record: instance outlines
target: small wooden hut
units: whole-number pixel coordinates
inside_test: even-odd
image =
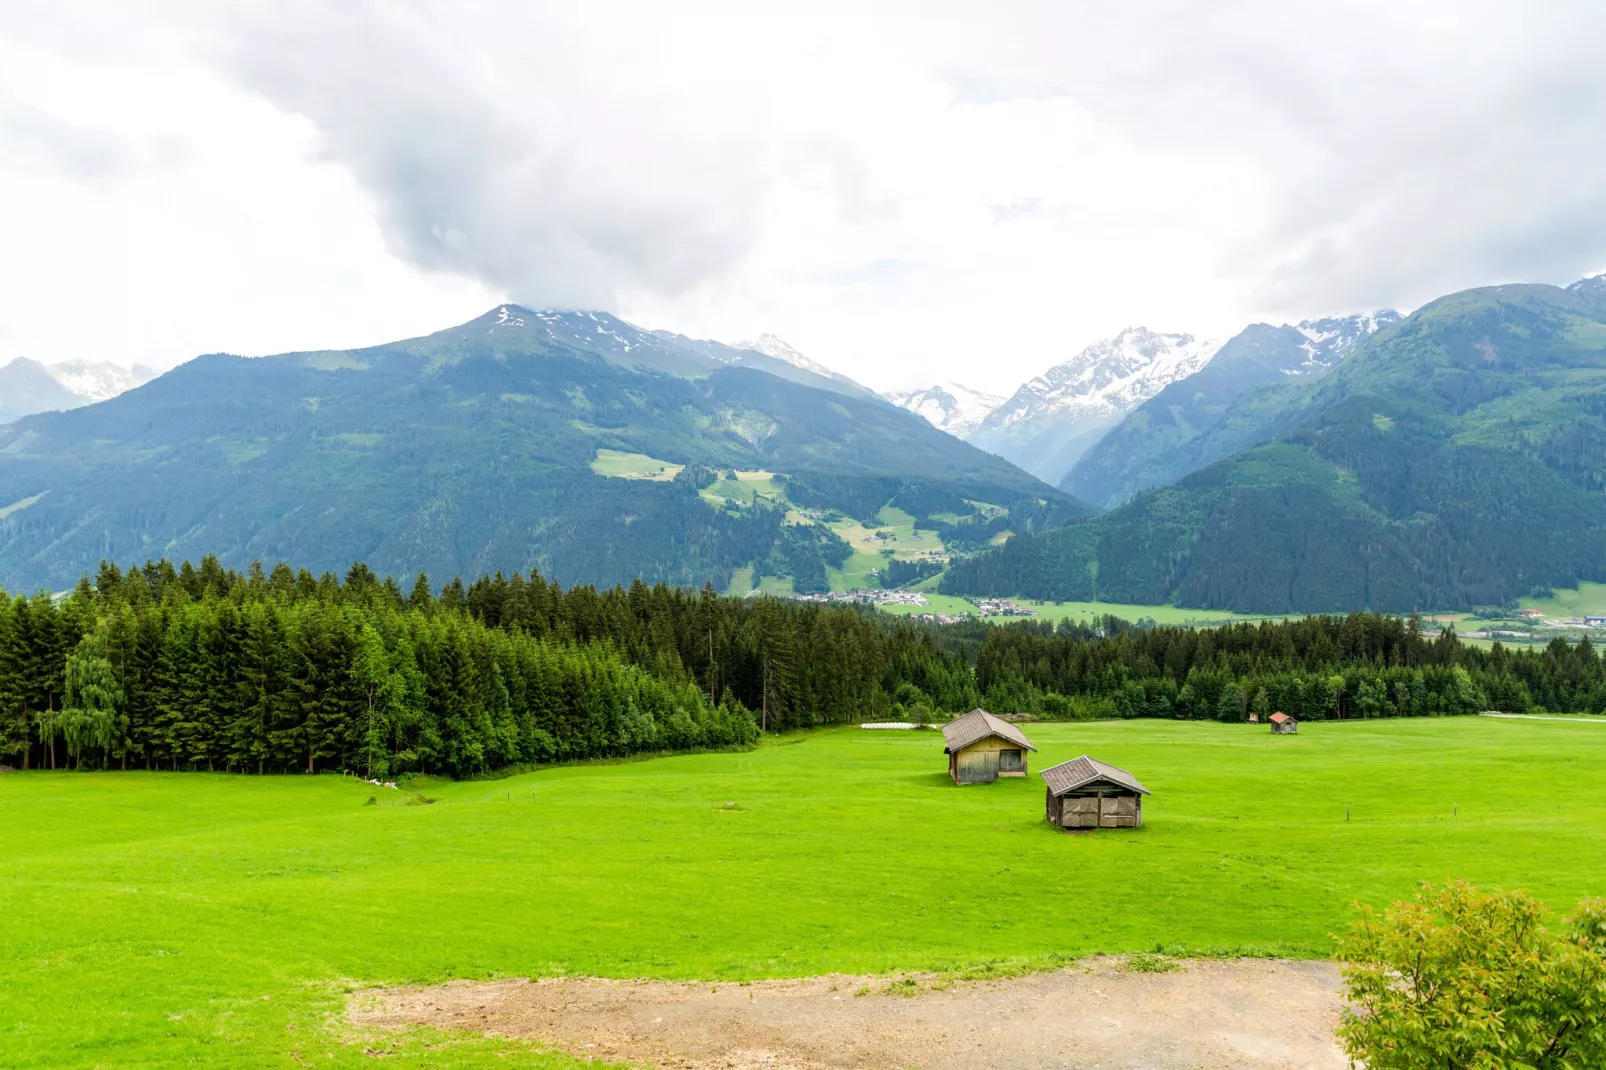
[[[1046,816],[1049,821],[1066,830],[1102,828],[1133,828],[1142,826],[1142,797],[1151,793],[1127,771],[1084,755],[1040,772],[1046,784]]]
[[[1023,777],[1027,775],[1026,751],[1036,749],[1017,726],[978,708],[944,725],[942,729],[950,775],[955,784],[986,783],[1001,777]]]
[[[1275,712],[1269,718],[1272,734],[1297,734],[1298,723],[1296,719],[1281,712]]]

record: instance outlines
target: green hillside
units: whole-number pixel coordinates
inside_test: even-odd
[[[1540,588],[1606,579],[1606,303],[1586,290],[1536,286],[1489,287],[1444,297],[1380,333],[1328,377],[1261,407],[1251,425],[1282,429],[1277,440],[1234,455],[1087,523],[1013,540],[998,551],[955,565],[943,584],[950,593],[1014,593],[1034,597],[1176,604],[1264,613],[1373,609],[1456,608],[1505,603]]]
[[[727,587],[733,569],[768,560],[768,571],[804,574],[818,589],[835,552],[830,532],[783,527],[784,505],[699,493],[731,470],[772,472],[811,506],[871,516],[895,497],[986,520],[969,500],[1039,510],[1046,501],[1075,512],[1062,495],[1011,465],[932,428],[924,420],[842,383],[759,354],[637,329],[603,313],[544,312],[506,305],[456,329],[368,349],[248,359],[218,354],[199,358],[126,395],[84,409],[33,416],[0,429],[0,580],[13,589],[67,586],[104,558],[122,561],[215,554],[228,566],[288,559],[339,571],[361,559],[383,572],[445,576],[534,567],[565,583],[646,580]]]

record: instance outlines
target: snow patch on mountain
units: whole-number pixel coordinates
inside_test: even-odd
[[[1358,344],[1369,338],[1380,329],[1400,320],[1399,313],[1389,308],[1371,313],[1302,321],[1292,326],[1307,339],[1301,346],[1306,358],[1298,367],[1284,369],[1285,374],[1295,376],[1323,374],[1348,356]]]
[[[106,400],[139,386],[155,377],[156,373],[146,366],[136,365],[130,368],[108,362],[76,360],[43,365],[49,374],[66,389],[91,403]]]
[[[1126,414],[1171,383],[1198,372],[1220,348],[1223,341],[1183,334],[1155,332],[1144,327],[1131,327],[1108,339],[1096,343],[1020,387],[1011,398],[992,412],[985,422],[986,428],[1004,430],[1016,424],[1048,417],[1118,417]]]
[[[751,350],[782,361],[797,367],[825,377],[847,381],[845,377],[805,355],[790,344],[771,333],[763,333],[753,340],[736,342],[734,348],[741,350]]]
[[[958,437],[964,438],[981,425],[988,415],[1005,400],[1000,396],[984,392],[953,381],[943,381],[923,389],[905,392],[892,392],[882,395],[895,405],[920,415],[936,427]]]

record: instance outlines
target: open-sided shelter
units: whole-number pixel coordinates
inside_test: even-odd
[[[1047,786],[1046,802],[1047,820],[1065,829],[1122,828],[1142,827],[1142,797],[1152,793],[1127,771],[1084,755],[1040,772]]]
[[[1036,749],[1019,728],[979,708],[946,724],[942,728],[951,777],[956,784],[992,782],[1001,776],[1022,777],[1027,776],[1026,751]]]
[[[1274,734],[1297,734],[1298,721],[1282,712],[1275,712],[1270,716],[1271,730]]]

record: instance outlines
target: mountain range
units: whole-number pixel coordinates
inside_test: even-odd
[[[1077,461],[1060,486],[1089,503],[1103,507],[1121,504],[1140,490],[1168,484],[1250,443],[1243,439],[1243,415],[1276,403],[1279,397],[1328,372],[1379,329],[1400,319],[1396,311],[1382,310],[1374,313],[1303,321],[1294,325],[1253,324],[1232,338],[1197,372],[1172,382],[1130,412]]]
[[[1058,483],[1082,454],[1131,410],[1177,379],[1185,378],[1205,366],[1221,344],[1185,334],[1166,334],[1135,326],[1086,348],[1075,356],[1022,385],[1010,398],[989,413],[968,437],[970,441],[1017,464],[1048,482]]]
[[[468,323],[432,335],[359,350],[294,353],[260,358],[208,354],[96,406],[30,415],[0,429],[0,575],[11,589],[68,585],[103,558],[122,561],[215,554],[228,566],[281,559],[339,571],[358,559],[383,572],[445,576],[536,566],[563,583],[653,581],[726,586],[734,569],[751,564],[823,584],[825,562],[847,546],[797,508],[871,517],[890,501],[956,521],[986,508],[1040,512],[1045,502],[1064,503],[1060,516],[1077,514],[1060,492],[995,456],[962,442],[851,382],[760,351],[638,328],[603,312],[546,311],[505,304]],[[748,472],[793,509],[761,507],[734,472]]]
[[[951,381],[943,381],[922,389],[884,394],[895,405],[920,415],[933,425],[957,437],[968,439],[987,417],[1004,402],[1004,398]]]
[[[1503,603],[1539,588],[1606,580],[1606,276],[1568,286],[1510,285],[1470,290],[1440,298],[1402,319],[1388,321],[1325,376],[1247,391],[1221,417],[1233,426],[1232,452],[1167,486],[1141,491],[1127,504],[1080,523],[1015,537],[998,549],[955,564],[943,580],[944,591],[1187,605],[1266,612],[1464,608]],[[1116,473],[1106,487],[1146,477],[1141,466],[1074,473],[1070,485]],[[1245,342],[1244,362],[1278,349],[1278,341],[1259,331]]]
[[[151,369],[137,365],[131,369],[107,362],[72,361],[48,364],[19,356],[0,368],[0,425],[37,412],[69,409],[108,399],[151,379],[155,374]]]

